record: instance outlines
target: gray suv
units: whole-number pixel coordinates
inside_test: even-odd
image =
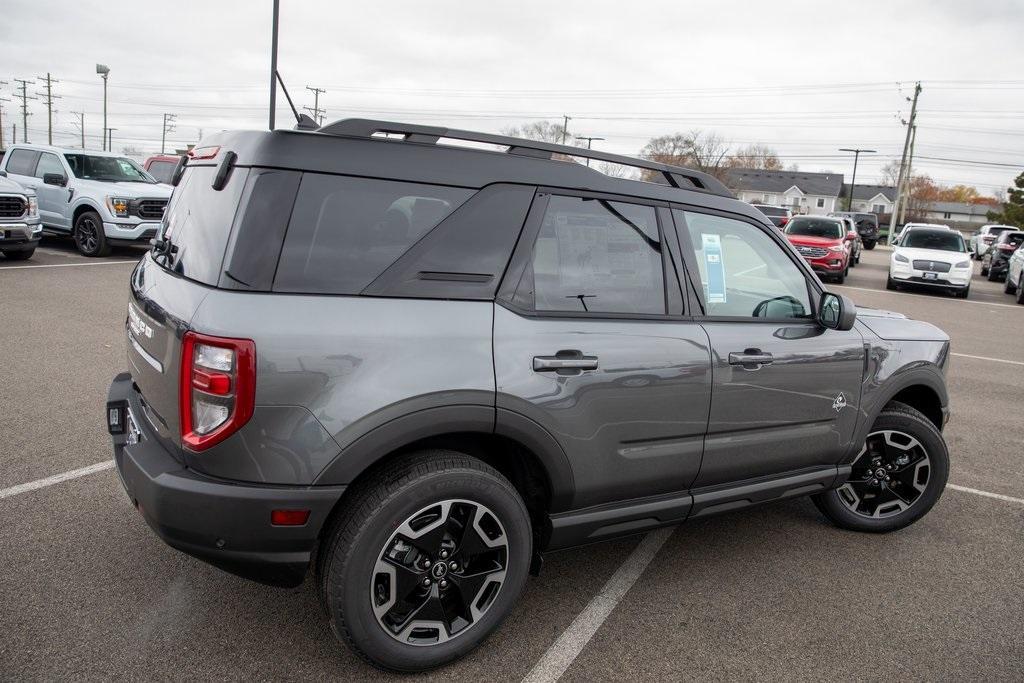
[[[105,409],[116,465],[131,503],[167,544],[230,572],[270,584],[296,587],[311,570],[334,634],[371,664],[413,672],[441,665],[473,649],[507,617],[544,553],[805,494],[838,526],[868,532],[900,530],[926,514],[943,492],[950,460],[941,431],[947,419],[948,336],[934,326],[893,313],[855,308],[847,298],[826,291],[802,258],[765,216],[701,172],[590,150],[468,131],[365,120],[344,120],[310,131],[224,132],[204,141],[173,179],[175,187],[159,236],[131,276],[126,325],[128,369],[113,380]],[[611,177],[571,160],[585,158],[641,168],[650,182]]]
[[[127,157],[111,153],[58,148],[42,145],[17,144],[11,146],[2,161],[3,169],[11,179],[34,191],[38,197],[40,218],[47,232],[72,236],[80,253],[87,256],[104,256],[113,244],[147,244],[156,234],[172,189],[158,183],[135,162]]]

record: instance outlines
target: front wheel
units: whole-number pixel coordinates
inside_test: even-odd
[[[927,513],[940,498],[948,479],[949,455],[943,436],[930,420],[914,408],[898,402],[890,402],[876,419],[861,451],[854,463],[848,480],[839,488],[813,496],[813,501],[823,514],[839,527],[859,531],[881,533],[901,529],[915,522]]]
[[[317,566],[317,579],[335,636],[373,665],[394,671],[413,672],[434,668],[467,654],[496,629],[511,611],[524,587],[532,554],[532,534],[529,514],[512,484],[496,470],[478,460],[453,451],[423,451],[384,468],[369,479],[335,517]]]
[[[989,275],[990,267],[986,265],[984,258],[983,257],[980,272],[980,276],[985,276]]]
[[[895,282],[891,276],[887,277],[886,289],[890,291],[897,291],[897,286]]]
[[[3,252],[7,259],[15,261],[28,260],[34,255],[35,248],[26,250]]]
[[[91,257],[104,256],[110,253],[110,247],[106,239],[102,220],[98,213],[90,210],[82,213],[75,222],[73,234],[76,246],[81,254]]]

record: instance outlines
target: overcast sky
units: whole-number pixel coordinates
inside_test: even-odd
[[[615,152],[636,153],[651,136],[695,129],[716,132],[735,146],[761,141],[802,170],[833,170],[850,175],[852,162],[837,147],[870,147],[880,154],[861,161],[857,181],[874,182],[881,164],[899,156],[905,132],[897,116],[907,117],[914,80],[922,80],[915,167],[941,183],[970,183],[987,193],[1006,186],[1024,167],[1024,2],[1011,0],[828,3],[779,1],[721,2],[508,2],[341,2],[282,0],[279,68],[298,106],[314,104],[306,85],[327,89],[320,99],[329,120],[355,116],[435,124],[497,132],[510,125],[569,114],[572,133],[608,138],[594,145]],[[28,139],[45,143],[47,123],[40,76],[55,76],[55,144],[79,145],[75,112],[84,112],[87,147],[101,147],[102,85],[94,64],[110,66],[109,121],[117,151],[130,145],[145,153],[159,151],[163,112],[178,116],[168,147],[194,142],[202,131],[267,125],[271,0],[149,2],[121,0],[87,3],[47,0],[4,0],[0,33],[0,87],[5,142],[10,140],[12,122],[22,127],[15,78],[32,78]],[[290,127],[292,118],[281,97],[277,125]]]

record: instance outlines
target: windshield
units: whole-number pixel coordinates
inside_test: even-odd
[[[962,237],[958,232],[953,231],[926,229],[917,228],[910,231],[902,241],[900,246],[908,248],[925,249],[956,252],[967,252]]]
[[[155,183],[156,181],[132,160],[125,157],[96,156],[85,154],[65,154],[67,161],[76,178],[113,182],[132,182]]]
[[[1004,232],[1014,230],[1014,228],[1007,226],[1003,227],[1001,226],[999,227],[994,227],[990,228],[990,234],[994,235],[998,235]]]
[[[784,208],[768,206],[756,206],[763,214],[770,216],[783,216],[787,215],[788,210]]]
[[[785,229],[785,233],[789,235],[806,236],[834,239],[842,239],[846,232],[841,222],[835,219],[801,218],[792,219]]]

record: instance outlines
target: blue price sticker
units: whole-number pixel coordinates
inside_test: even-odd
[[[720,235],[703,233],[702,238],[702,249],[706,266],[707,280],[706,299],[708,303],[726,303],[726,285]]]

